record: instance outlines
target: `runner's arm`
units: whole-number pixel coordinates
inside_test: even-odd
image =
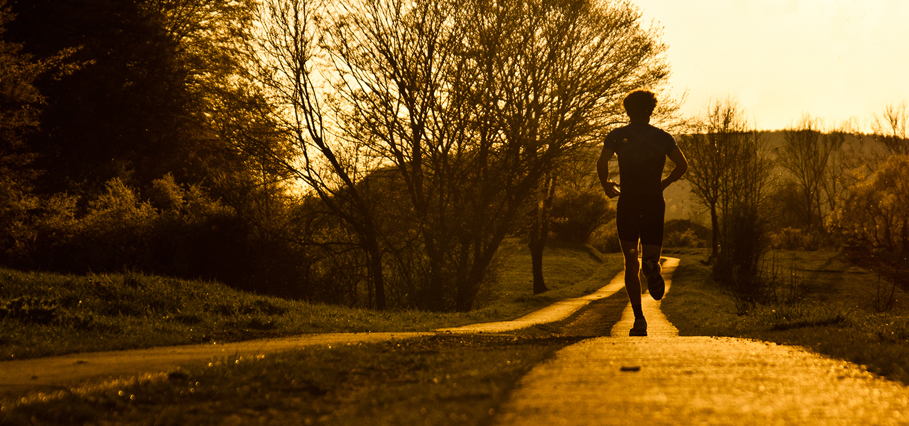
[[[688,168],[688,162],[681,150],[677,147],[668,154],[670,159],[674,164],[674,168],[666,178],[662,180],[662,188],[664,189],[682,177],[686,172]]]
[[[604,148],[597,162],[597,171],[602,186],[607,197],[612,198],[619,195],[616,182],[609,180],[609,163],[615,152],[607,148]]]

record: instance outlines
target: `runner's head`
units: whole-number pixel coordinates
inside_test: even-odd
[[[650,91],[644,90],[636,90],[627,95],[623,101],[623,105],[629,118],[633,120],[646,120],[651,116],[657,104],[656,95]]]

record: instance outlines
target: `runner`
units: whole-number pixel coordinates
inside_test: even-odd
[[[651,91],[637,90],[626,96],[622,103],[629,118],[629,124],[612,131],[606,136],[603,149],[597,164],[598,175],[606,195],[610,198],[618,196],[616,224],[625,264],[625,286],[636,318],[629,336],[647,336],[647,325],[641,307],[642,290],[639,272],[644,272],[651,296],[656,300],[661,300],[665,290],[659,261],[661,253],[665,207],[662,191],[672,183],[680,179],[687,170],[688,163],[672,136],[663,130],[649,124],[650,118],[657,103],[656,96]],[[615,153],[618,157],[620,183],[609,180],[609,162]],[[667,155],[675,166],[666,178],[661,178]],[[638,249],[639,242],[642,249],[640,265]]]

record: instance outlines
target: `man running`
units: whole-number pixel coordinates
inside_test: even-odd
[[[625,269],[625,285],[635,317],[629,336],[647,336],[647,325],[641,306],[642,289],[639,271],[646,277],[650,294],[656,300],[660,300],[665,292],[665,284],[661,275],[660,259],[664,224],[665,204],[662,193],[665,188],[682,177],[688,168],[688,162],[671,135],[663,130],[648,124],[658,101],[652,92],[640,90],[628,94],[622,103],[630,120],[629,124],[612,131],[606,136],[603,149],[597,164],[598,175],[606,195],[610,198],[618,196],[616,221],[617,231],[624,257]],[[620,194],[619,183],[609,180],[609,162],[615,153],[618,157],[621,189]],[[666,178],[662,178],[667,155],[675,166]],[[641,265],[638,260],[638,243],[642,246]]]

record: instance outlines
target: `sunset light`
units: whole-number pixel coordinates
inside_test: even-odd
[[[905,23],[909,14],[909,3],[897,0],[846,1],[812,0],[709,0],[687,1],[663,0],[639,0],[634,2],[642,11],[644,20],[664,29],[663,41],[669,45],[667,57],[672,69],[670,83],[676,96],[688,90],[688,97],[682,111],[687,115],[699,114],[710,98],[736,97],[758,128],[770,130],[785,128],[805,113],[820,118],[831,126],[853,118],[861,131],[868,131],[872,114],[880,114],[887,105],[895,105],[909,99],[909,26]]]

